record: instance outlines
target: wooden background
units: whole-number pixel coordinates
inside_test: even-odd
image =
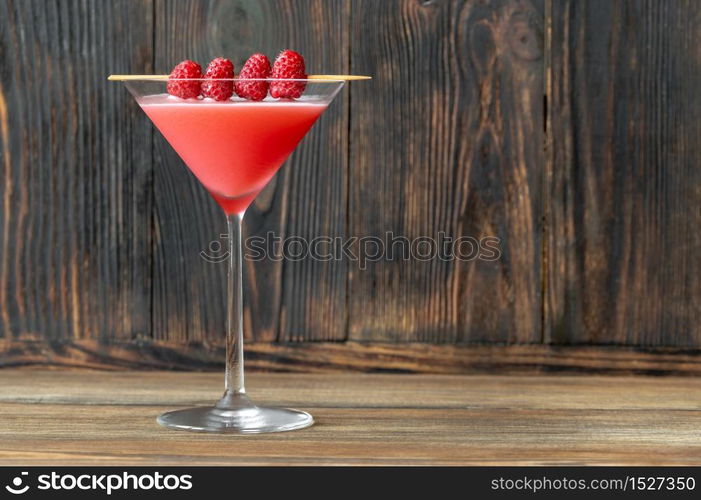
[[[251,52],[294,48],[305,55],[310,72],[373,74],[373,82],[349,85],[246,214],[246,234],[292,236],[434,236],[498,236],[502,255],[498,261],[378,261],[361,270],[356,261],[246,262],[245,316],[249,366],[272,370],[504,371],[576,371],[701,374],[701,48],[701,2],[642,0],[225,0],[0,1],[0,366],[62,365],[107,368],[220,368],[224,323],[224,264],[207,263],[198,255],[226,230],[223,215],[120,85],[105,81],[109,73],[163,73],[185,57],[205,62],[222,54],[240,64]]]

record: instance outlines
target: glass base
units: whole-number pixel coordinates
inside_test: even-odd
[[[301,429],[310,426],[315,422],[310,414],[302,411],[290,409],[263,407],[255,406],[245,394],[232,394],[226,393],[214,407],[198,407],[173,411],[162,414],[156,419],[159,424],[169,428],[202,432],[225,433],[239,433],[243,434],[280,432]]]

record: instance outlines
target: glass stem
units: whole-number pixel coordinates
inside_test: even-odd
[[[229,263],[227,285],[227,320],[225,388],[227,396],[244,395],[245,391],[244,381],[243,334],[242,249],[241,245],[242,235],[242,226],[243,214],[228,214],[227,219],[229,246]]]

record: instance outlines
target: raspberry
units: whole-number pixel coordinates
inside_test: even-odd
[[[298,53],[291,50],[284,50],[279,54],[274,63],[271,74],[271,78],[278,79],[306,79],[304,58]],[[299,98],[302,94],[306,86],[306,82],[287,82],[278,81],[270,83],[270,95],[275,98]]]
[[[268,58],[263,54],[258,53],[251,55],[244,65],[238,77],[240,79],[249,79],[268,78],[271,70]],[[245,81],[237,80],[235,84],[235,90],[238,96],[255,101],[263,100],[266,97],[268,92],[269,82],[265,81]]]
[[[212,60],[207,67],[205,75],[205,81],[201,84],[202,96],[213,98],[218,101],[223,101],[229,99],[233,93],[233,85],[234,71],[233,63],[227,59],[219,57]],[[218,81],[215,79],[229,79],[231,80]]]
[[[171,95],[185,99],[192,98],[196,98],[200,92],[200,82],[196,80],[190,81],[175,81],[171,79],[182,79],[189,78],[198,79],[202,77],[201,69],[200,65],[193,61],[189,60],[185,60],[176,65],[170,74],[167,86],[167,92]]]

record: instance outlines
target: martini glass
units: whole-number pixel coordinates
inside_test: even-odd
[[[341,89],[344,82],[332,80],[305,80],[306,85],[303,95],[297,99],[275,99],[268,97],[262,101],[255,102],[236,98],[219,102],[207,98],[183,99],[167,95],[166,81],[145,79],[123,82],[147,115],[197,178],[221,207],[227,219],[230,258],[228,269],[225,392],[213,407],[198,407],[167,412],[157,418],[158,423],[166,427],[185,430],[227,433],[257,433],[286,431],[304,428],[313,424],[313,417],[304,411],[256,406],[249,398],[244,386],[241,226],[246,209],[273,176]],[[296,80],[283,80],[288,84]]]

